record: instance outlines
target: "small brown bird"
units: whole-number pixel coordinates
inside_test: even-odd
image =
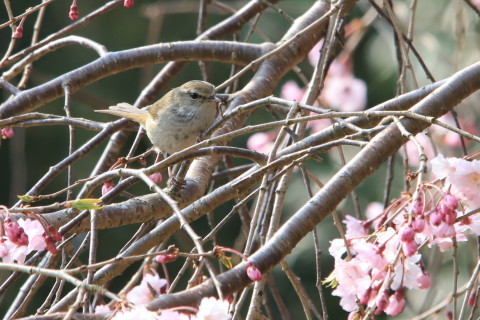
[[[109,107],[109,110],[97,110],[97,112],[112,114],[118,116],[127,118],[139,123],[146,131],[147,135],[152,143],[160,152],[165,153],[172,154],[190,146],[196,143],[198,138],[208,127],[212,125],[216,117],[217,109],[217,104],[222,101],[215,94],[215,87],[211,84],[207,82],[198,80],[193,80],[171,90],[146,110],[137,108],[127,103],[121,103],[115,106]]]

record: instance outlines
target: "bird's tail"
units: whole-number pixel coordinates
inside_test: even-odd
[[[110,106],[108,110],[95,110],[98,112],[105,113],[127,118],[137,122],[144,126],[148,115],[148,111],[141,109],[139,109],[127,103],[120,103],[115,106]]]

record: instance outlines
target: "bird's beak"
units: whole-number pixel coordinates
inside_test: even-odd
[[[214,95],[210,97],[210,99],[216,101],[214,102],[220,103],[224,101],[217,96],[218,95]]]

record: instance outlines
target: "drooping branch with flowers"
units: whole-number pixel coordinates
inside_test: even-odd
[[[480,217],[478,194],[480,177],[476,115],[479,107],[480,71],[478,33],[479,2],[474,1],[440,2],[434,6],[416,1],[298,1],[256,0],[239,2],[202,0],[186,2],[116,0],[100,5],[75,0],[67,5],[49,0],[26,7],[5,1],[7,15],[0,23],[0,31],[11,40],[2,45],[0,86],[3,98],[0,110],[2,181],[0,215],[0,296],[0,315],[7,319],[256,319],[371,319],[384,316],[424,319],[440,315],[450,319],[477,318]],[[214,124],[199,136],[194,145],[164,157],[157,155],[143,129],[127,119],[115,119],[92,112],[133,98],[135,108],[148,107],[168,90],[195,78],[213,83],[221,101]]]

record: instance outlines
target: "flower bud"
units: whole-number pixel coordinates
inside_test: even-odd
[[[413,255],[417,252],[417,246],[415,242],[413,241],[409,241],[407,242],[402,242],[402,249],[405,255],[405,256],[409,257]]]
[[[155,183],[160,183],[162,180],[162,176],[160,172],[155,172],[157,173],[154,173],[150,175],[149,176],[150,179]]]
[[[77,20],[79,17],[78,6],[76,5],[76,1],[74,1],[70,8],[69,14],[69,18],[72,20]]]
[[[172,262],[176,260],[178,256],[177,254],[171,253],[167,253],[169,254],[164,254],[156,256],[155,258],[156,262],[163,264],[166,263]]]
[[[1,132],[1,136],[3,139],[12,138],[14,136],[14,132],[12,127],[4,127],[6,128],[2,128]]]
[[[402,242],[406,242],[413,241],[414,239],[415,233],[412,227],[409,226],[405,226],[401,228],[399,232],[400,238]]]
[[[378,309],[383,310],[384,310],[388,307],[389,303],[389,299],[386,291],[383,291],[381,294],[380,292],[376,299],[376,302]]]
[[[115,187],[114,183],[110,180],[104,183],[101,190],[102,194],[102,196],[106,194],[110,191]]]
[[[417,277],[417,281],[420,289],[426,289],[430,288],[431,284],[431,277],[429,273],[425,271],[422,274]]]
[[[261,271],[252,264],[249,261],[247,264],[247,268],[246,273],[247,271],[247,276],[253,281],[261,281],[263,277]]]
[[[418,217],[414,219],[412,223],[413,230],[419,233],[423,232],[425,228],[425,219],[422,217]]]

